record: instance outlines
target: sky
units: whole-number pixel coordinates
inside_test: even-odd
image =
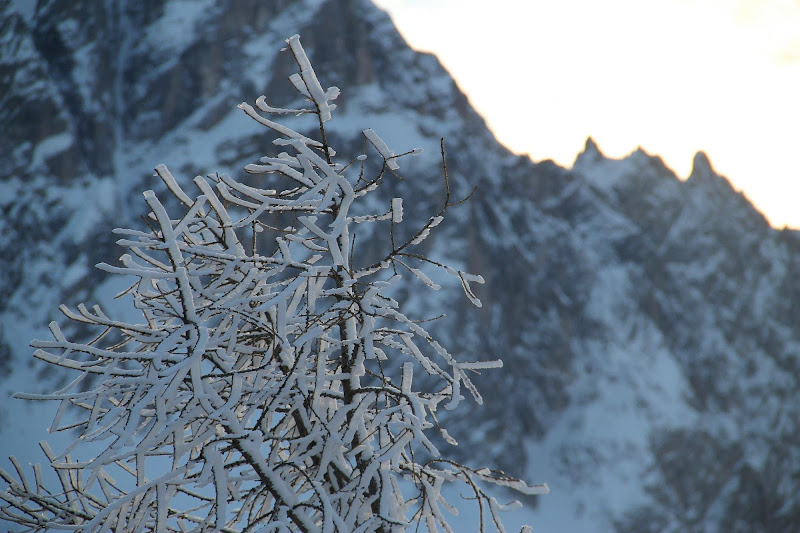
[[[535,160],[552,159],[569,168],[590,135],[607,157],[622,157],[639,147],[662,158],[682,179],[688,176],[695,152],[706,151],[716,171],[726,176],[777,227],[800,228],[800,0],[374,0],[388,12],[413,48],[436,54],[502,143],[517,153],[527,153]]]

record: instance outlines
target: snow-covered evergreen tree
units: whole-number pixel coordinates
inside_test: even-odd
[[[459,362],[390,296],[392,284],[408,273],[435,290],[439,286],[422,270],[437,269],[458,279],[471,303],[480,305],[470,286],[483,280],[426,258],[417,249],[453,205],[444,168],[445,201],[440,211],[402,242],[395,240],[403,220],[402,198],[384,199],[385,212],[371,215],[363,210],[381,201],[363,202],[399,169],[397,156],[373,130],[364,130],[364,152],[350,159],[339,158],[327,142],[325,123],[331,119],[339,89],[322,87],[296,35],[286,42],[300,70],[289,79],[307,103],[298,109],[273,108],[260,96],[255,108],[243,102],[239,108],[278,135],[274,143],[285,151],[245,167],[249,175],[270,174],[270,190],[223,175],[194,178],[199,196],[189,196],[163,164],[155,170],[183,212],[173,216],[153,191],[146,191],[149,231],[121,230],[122,266],[98,265],[104,271],[137,279],[128,291],[144,319],[139,324],[109,318],[99,307],[60,308],[69,319],[97,329],[97,337],[86,343],[69,342],[55,322],[50,325],[54,340],[34,342],[36,358],[79,374],[67,387],[48,395],[18,394],[22,398],[62,402],[51,429],[80,431],[75,443],[59,454],[41,444],[58,481],[51,487],[37,464],[30,473],[12,457],[13,473],[0,469],[6,488],[0,495],[0,517],[38,531],[212,531],[395,532],[422,522],[429,531],[451,531],[446,515],[453,510],[442,491],[450,483],[464,482],[481,507],[481,524],[492,522],[502,531],[498,512],[503,507],[481,487],[487,482],[531,494],[547,492],[547,485],[529,486],[500,472],[470,468],[442,457],[430,438],[432,430],[453,441],[436,419],[436,408],[455,409],[466,394],[481,404],[481,397],[468,376],[474,371],[501,366],[499,361]],[[363,264],[355,246],[355,228],[370,224],[387,230],[387,254],[372,264]],[[318,139],[312,139],[268,116],[315,114],[319,124]],[[368,156],[378,162],[375,175],[369,175]],[[420,374],[427,376],[424,391],[415,386]]]

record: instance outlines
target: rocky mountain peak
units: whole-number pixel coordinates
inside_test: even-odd
[[[698,151],[693,158],[692,169],[690,173],[689,180],[708,180],[713,177],[716,177],[717,175],[712,166],[708,155],[702,151]]]
[[[577,155],[573,165],[573,170],[579,172],[590,168],[606,158],[595,141],[591,136],[586,139],[583,150]]]

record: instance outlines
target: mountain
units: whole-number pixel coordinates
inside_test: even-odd
[[[800,233],[776,229],[698,152],[690,178],[682,182],[660,159],[640,149],[623,159],[607,158],[590,138],[571,169],[515,156],[498,143],[435,57],[410,50],[384,13],[366,0],[183,0],[34,2],[0,0],[0,171],[0,376],[0,458],[15,454],[28,461],[51,407],[6,400],[10,390],[51,390],[67,377],[45,373],[30,357],[29,340],[48,337],[47,322],[58,318],[58,304],[100,303],[111,312],[131,312],[113,298],[125,282],[106,278],[91,265],[119,257],[112,227],[137,227],[146,208],[139,192],[158,186],[152,167],[164,162],[181,181],[216,171],[234,173],[269,151],[269,137],[235,106],[265,93],[275,105],[289,104],[289,57],[278,52],[285,38],[299,32],[322,83],[343,88],[329,138],[340,151],[359,148],[361,128],[372,127],[399,153],[420,146],[425,152],[402,167],[405,180],[392,183],[393,193],[406,197],[406,220],[426,220],[443,199],[439,139],[444,137],[454,198],[478,188],[470,201],[455,209],[427,252],[483,275],[482,310],[468,309],[455,287],[444,287],[434,300],[409,285],[402,296],[421,318],[449,315],[432,325],[446,346],[466,360],[498,356],[506,366],[477,378],[487,404],[450,417],[462,456],[479,465],[483,460],[535,482],[547,481],[553,492],[531,503],[527,518],[537,531],[568,532],[757,531],[783,533],[800,530],[800,284],[795,273],[800,261]],[[72,327],[67,334],[87,335]]]

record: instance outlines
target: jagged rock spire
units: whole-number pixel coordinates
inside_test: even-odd
[[[573,165],[575,168],[591,164],[605,157],[599,148],[595,140],[590,136],[586,139],[583,151],[578,154]]]
[[[688,180],[704,180],[717,175],[712,166],[707,154],[703,151],[699,151],[694,155],[692,169]]]

